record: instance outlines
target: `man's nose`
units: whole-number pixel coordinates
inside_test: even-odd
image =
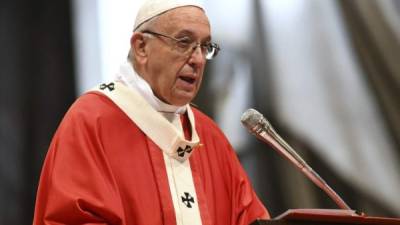
[[[196,44],[198,45],[194,46],[191,54],[189,59],[189,63],[192,64],[201,64],[205,63],[206,59],[204,53],[203,55],[202,49],[200,44]]]

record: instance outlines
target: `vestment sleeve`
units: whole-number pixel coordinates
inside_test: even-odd
[[[215,209],[211,204],[210,210],[210,214],[216,218],[217,224],[242,225],[248,225],[258,219],[269,219],[270,216],[267,210],[257,196],[246,173],[243,168],[233,148],[224,134],[217,124],[198,110],[194,109],[196,117],[196,128],[204,145],[204,157],[200,157],[195,161],[203,164],[201,169],[204,177],[208,177],[212,180],[212,184],[205,184],[207,197],[218,204]],[[224,216],[218,216],[219,208],[225,208]],[[208,193],[216,191],[222,192],[225,194],[210,194]]]
[[[49,148],[42,171],[37,195],[33,225],[60,225],[64,224],[73,225],[79,225],[124,224],[123,220],[124,218],[117,187],[111,170],[108,164],[106,154],[103,150],[99,131],[101,127],[94,116],[72,108],[64,118],[55,135]]]
[[[231,151],[232,157],[232,161],[231,163],[232,169],[236,174],[233,175],[234,183],[234,192],[233,203],[235,211],[233,217],[232,225],[248,225],[253,222],[257,219],[269,219],[270,215],[262,203],[257,196],[252,186],[250,181],[240,163],[234,151]]]

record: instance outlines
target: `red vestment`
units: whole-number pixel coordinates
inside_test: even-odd
[[[98,92],[89,92],[78,99],[66,114],[51,143],[42,172],[35,206],[34,225],[55,225],[66,224],[70,225],[85,224],[156,225],[175,225],[176,221],[161,149],[140,130],[134,122],[110,99]],[[196,122],[196,128],[201,144],[189,157],[203,225],[247,225],[259,218],[269,218],[268,213],[257,197],[229,142],[214,122],[196,109],[192,109]]]

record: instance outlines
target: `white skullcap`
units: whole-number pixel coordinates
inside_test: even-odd
[[[134,30],[136,30],[140,25],[158,15],[175,8],[185,6],[195,6],[201,8],[204,12],[204,8],[198,1],[194,0],[145,0],[144,4],[140,7],[135,21]]]

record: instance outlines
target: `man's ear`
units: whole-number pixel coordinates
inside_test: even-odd
[[[130,42],[132,51],[131,54],[134,54],[135,59],[139,62],[142,62],[147,59],[147,55],[146,48],[145,48],[147,43],[145,37],[142,33],[136,32],[131,36]]]

